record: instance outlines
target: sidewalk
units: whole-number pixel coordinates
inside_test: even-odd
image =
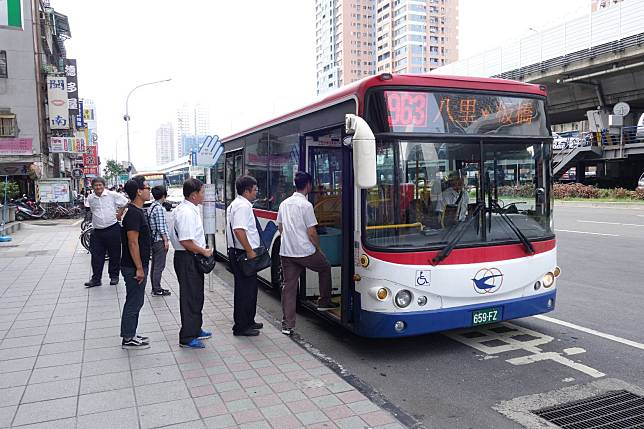
[[[232,332],[232,290],[213,275],[214,292],[205,291],[204,328],[214,331],[204,350],[187,350],[178,347],[179,314],[178,289],[170,255],[164,276],[165,286],[174,293],[169,297],[150,297],[148,281],[145,304],[140,315],[139,333],[151,337],[151,349],[122,351],[119,338],[120,314],[125,296],[122,278],[118,286],[109,286],[106,267],[102,287],[86,289],[82,286],[90,274],[89,256],[79,243],[80,228],[67,221],[52,221],[50,226],[27,225],[14,235],[14,241],[0,247],[0,427],[59,428],[152,428],[157,427],[212,428],[238,427],[243,428],[403,428],[401,424],[258,314],[265,327],[259,337],[233,337]]]

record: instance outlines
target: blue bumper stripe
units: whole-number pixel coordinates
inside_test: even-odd
[[[384,313],[361,310],[355,332],[360,335],[367,337],[395,337],[419,335],[428,333],[468,327],[472,327],[472,311],[498,306],[501,310],[501,320],[510,320],[548,312],[554,310],[556,294],[556,289],[554,291],[530,297],[451,308],[418,312],[396,313]],[[404,321],[407,327],[401,332],[396,332],[393,325],[397,321]],[[549,299],[553,299],[552,306],[548,307]]]

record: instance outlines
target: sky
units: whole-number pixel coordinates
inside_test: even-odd
[[[173,122],[180,105],[198,103],[208,106],[211,112],[211,133],[222,137],[308,104],[316,99],[314,0],[247,0],[243,1],[213,0],[109,0],[51,0],[52,7],[69,17],[72,38],[66,42],[68,57],[78,59],[79,96],[96,101],[99,154],[104,165],[107,159],[127,160],[127,143],[124,116],[126,98],[130,90],[142,83],[171,78],[170,82],[140,88],[132,94],[129,102],[131,159],[138,171],[155,167],[155,131],[163,122]],[[459,0],[459,54],[462,59],[510,40],[525,36],[534,30],[539,31],[590,11],[590,0]]]

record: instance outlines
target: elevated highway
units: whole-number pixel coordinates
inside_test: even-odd
[[[627,102],[630,106],[630,113],[624,117],[624,131],[614,130],[596,134],[591,147],[569,148],[555,156],[555,168],[559,174],[574,165],[578,171],[578,180],[583,180],[583,169],[589,165],[597,165],[598,174],[607,179],[606,183],[632,187],[644,169],[644,131],[635,128],[638,119],[644,112],[644,0],[625,0],[609,8],[603,9],[513,41],[498,47],[437,69],[432,73],[503,78],[545,85],[549,95],[548,110],[551,124],[562,124],[587,120],[586,111],[599,109],[610,113],[617,102]]]

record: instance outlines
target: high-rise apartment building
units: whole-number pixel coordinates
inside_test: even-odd
[[[195,141],[201,142],[208,134],[210,126],[209,121],[210,113],[207,107],[199,104],[192,106],[184,105],[177,110],[176,130],[177,156],[181,157],[189,154],[191,149],[195,146]]]
[[[157,165],[167,163],[173,161],[175,158],[175,153],[174,138],[172,124],[168,122],[169,123],[164,123],[156,130],[156,161]]]
[[[433,69],[458,60],[458,0],[377,0],[377,26],[376,30],[377,56],[377,62],[376,73],[390,72],[395,73],[426,73]]]
[[[367,75],[386,72],[397,73],[424,73],[458,59],[458,0],[316,0],[316,47],[317,93],[320,94],[360,79]]]
[[[374,74],[376,65],[375,36],[375,0],[316,0],[316,57],[317,79],[317,93],[321,94],[329,90],[360,79],[367,75]]]

